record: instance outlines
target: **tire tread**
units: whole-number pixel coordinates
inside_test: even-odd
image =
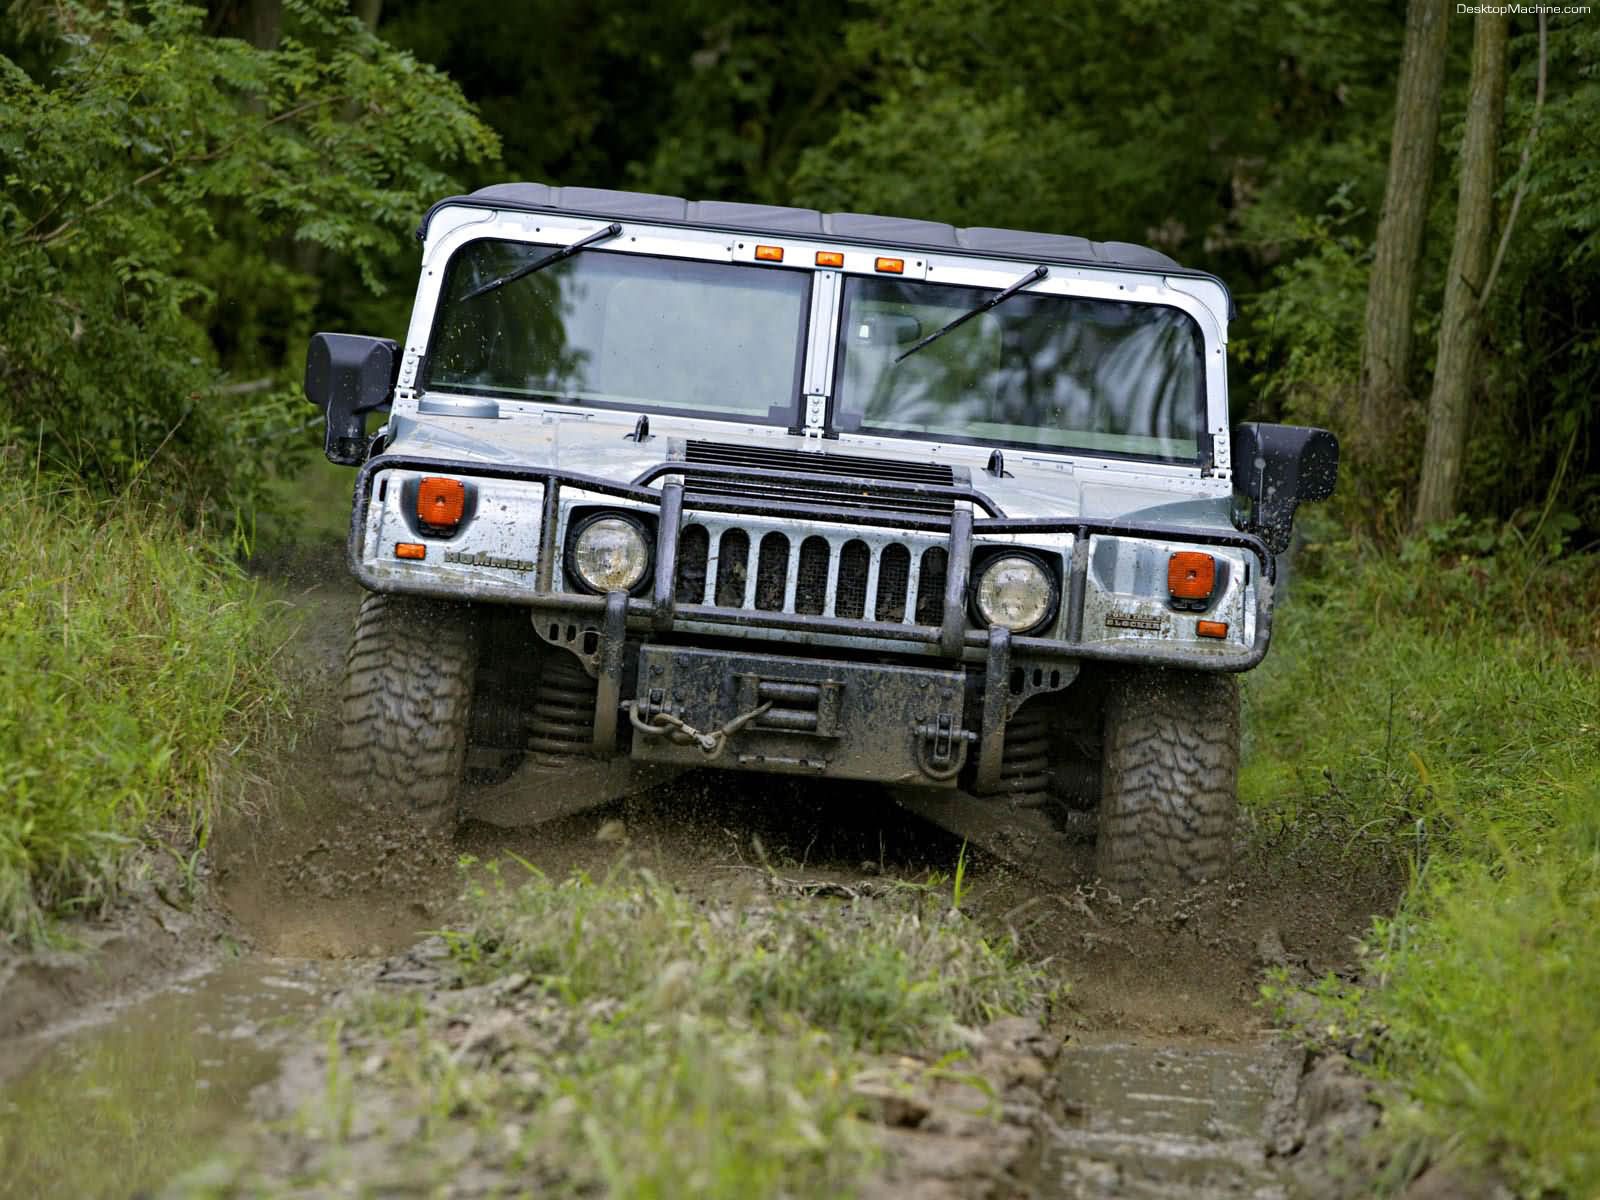
[[[335,772],[338,782],[350,790],[399,809],[420,823],[442,827],[454,822],[467,741],[476,655],[476,633],[471,613],[462,606],[382,593],[369,593],[363,600],[347,656],[340,710],[341,723]]]
[[[1240,718],[1237,679],[1230,674],[1145,670],[1125,674],[1107,696],[1098,853],[1100,876],[1107,885],[1122,893],[1188,886],[1221,876],[1230,862],[1235,827]]]

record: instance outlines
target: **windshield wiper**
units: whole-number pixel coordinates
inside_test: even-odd
[[[464,294],[459,300],[463,302],[491,292],[572,256],[590,246],[617,236],[623,231],[620,223],[613,223],[607,227],[563,247],[543,257],[492,280]]]
[[[1033,283],[1049,275],[1047,268],[1041,265],[1013,284],[973,309],[957,317],[939,329],[915,343],[894,360],[896,364],[957,328],[969,320],[991,310]]]

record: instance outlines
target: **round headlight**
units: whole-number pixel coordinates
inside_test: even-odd
[[[571,567],[584,585],[601,594],[615,590],[631,591],[644,578],[649,565],[650,551],[640,527],[632,521],[621,517],[602,517],[585,523],[578,532],[571,553]]]
[[[1004,627],[1014,632],[1030,630],[1042,624],[1050,615],[1055,599],[1055,587],[1052,577],[1042,564],[1032,558],[1019,556],[1002,556],[989,561],[980,574],[974,596],[975,607],[985,623]]]

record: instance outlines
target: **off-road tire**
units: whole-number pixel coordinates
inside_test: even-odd
[[[455,823],[470,725],[477,656],[476,622],[466,606],[371,592],[363,600],[347,658],[342,700],[337,774],[348,790],[368,801],[388,807],[429,829],[447,830]]]
[[[1109,686],[1105,703],[1101,801],[1097,841],[1098,869],[1103,882],[1124,896],[1173,890],[1219,877],[1229,864],[1235,824],[1240,722],[1237,679],[1231,674],[1145,669],[1124,673]]]

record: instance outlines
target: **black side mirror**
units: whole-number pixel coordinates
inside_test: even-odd
[[[1251,500],[1250,516],[1241,527],[1262,537],[1275,555],[1289,546],[1295,512],[1300,501],[1323,501],[1334,493],[1338,473],[1339,445],[1335,434],[1323,429],[1248,422],[1233,428],[1231,450],[1235,493]]]
[[[390,404],[396,384],[400,359],[394,340],[346,334],[318,333],[311,338],[307,358],[304,388],[307,398],[326,414],[325,453],[329,460],[340,465],[358,465],[366,458],[365,414]]]

